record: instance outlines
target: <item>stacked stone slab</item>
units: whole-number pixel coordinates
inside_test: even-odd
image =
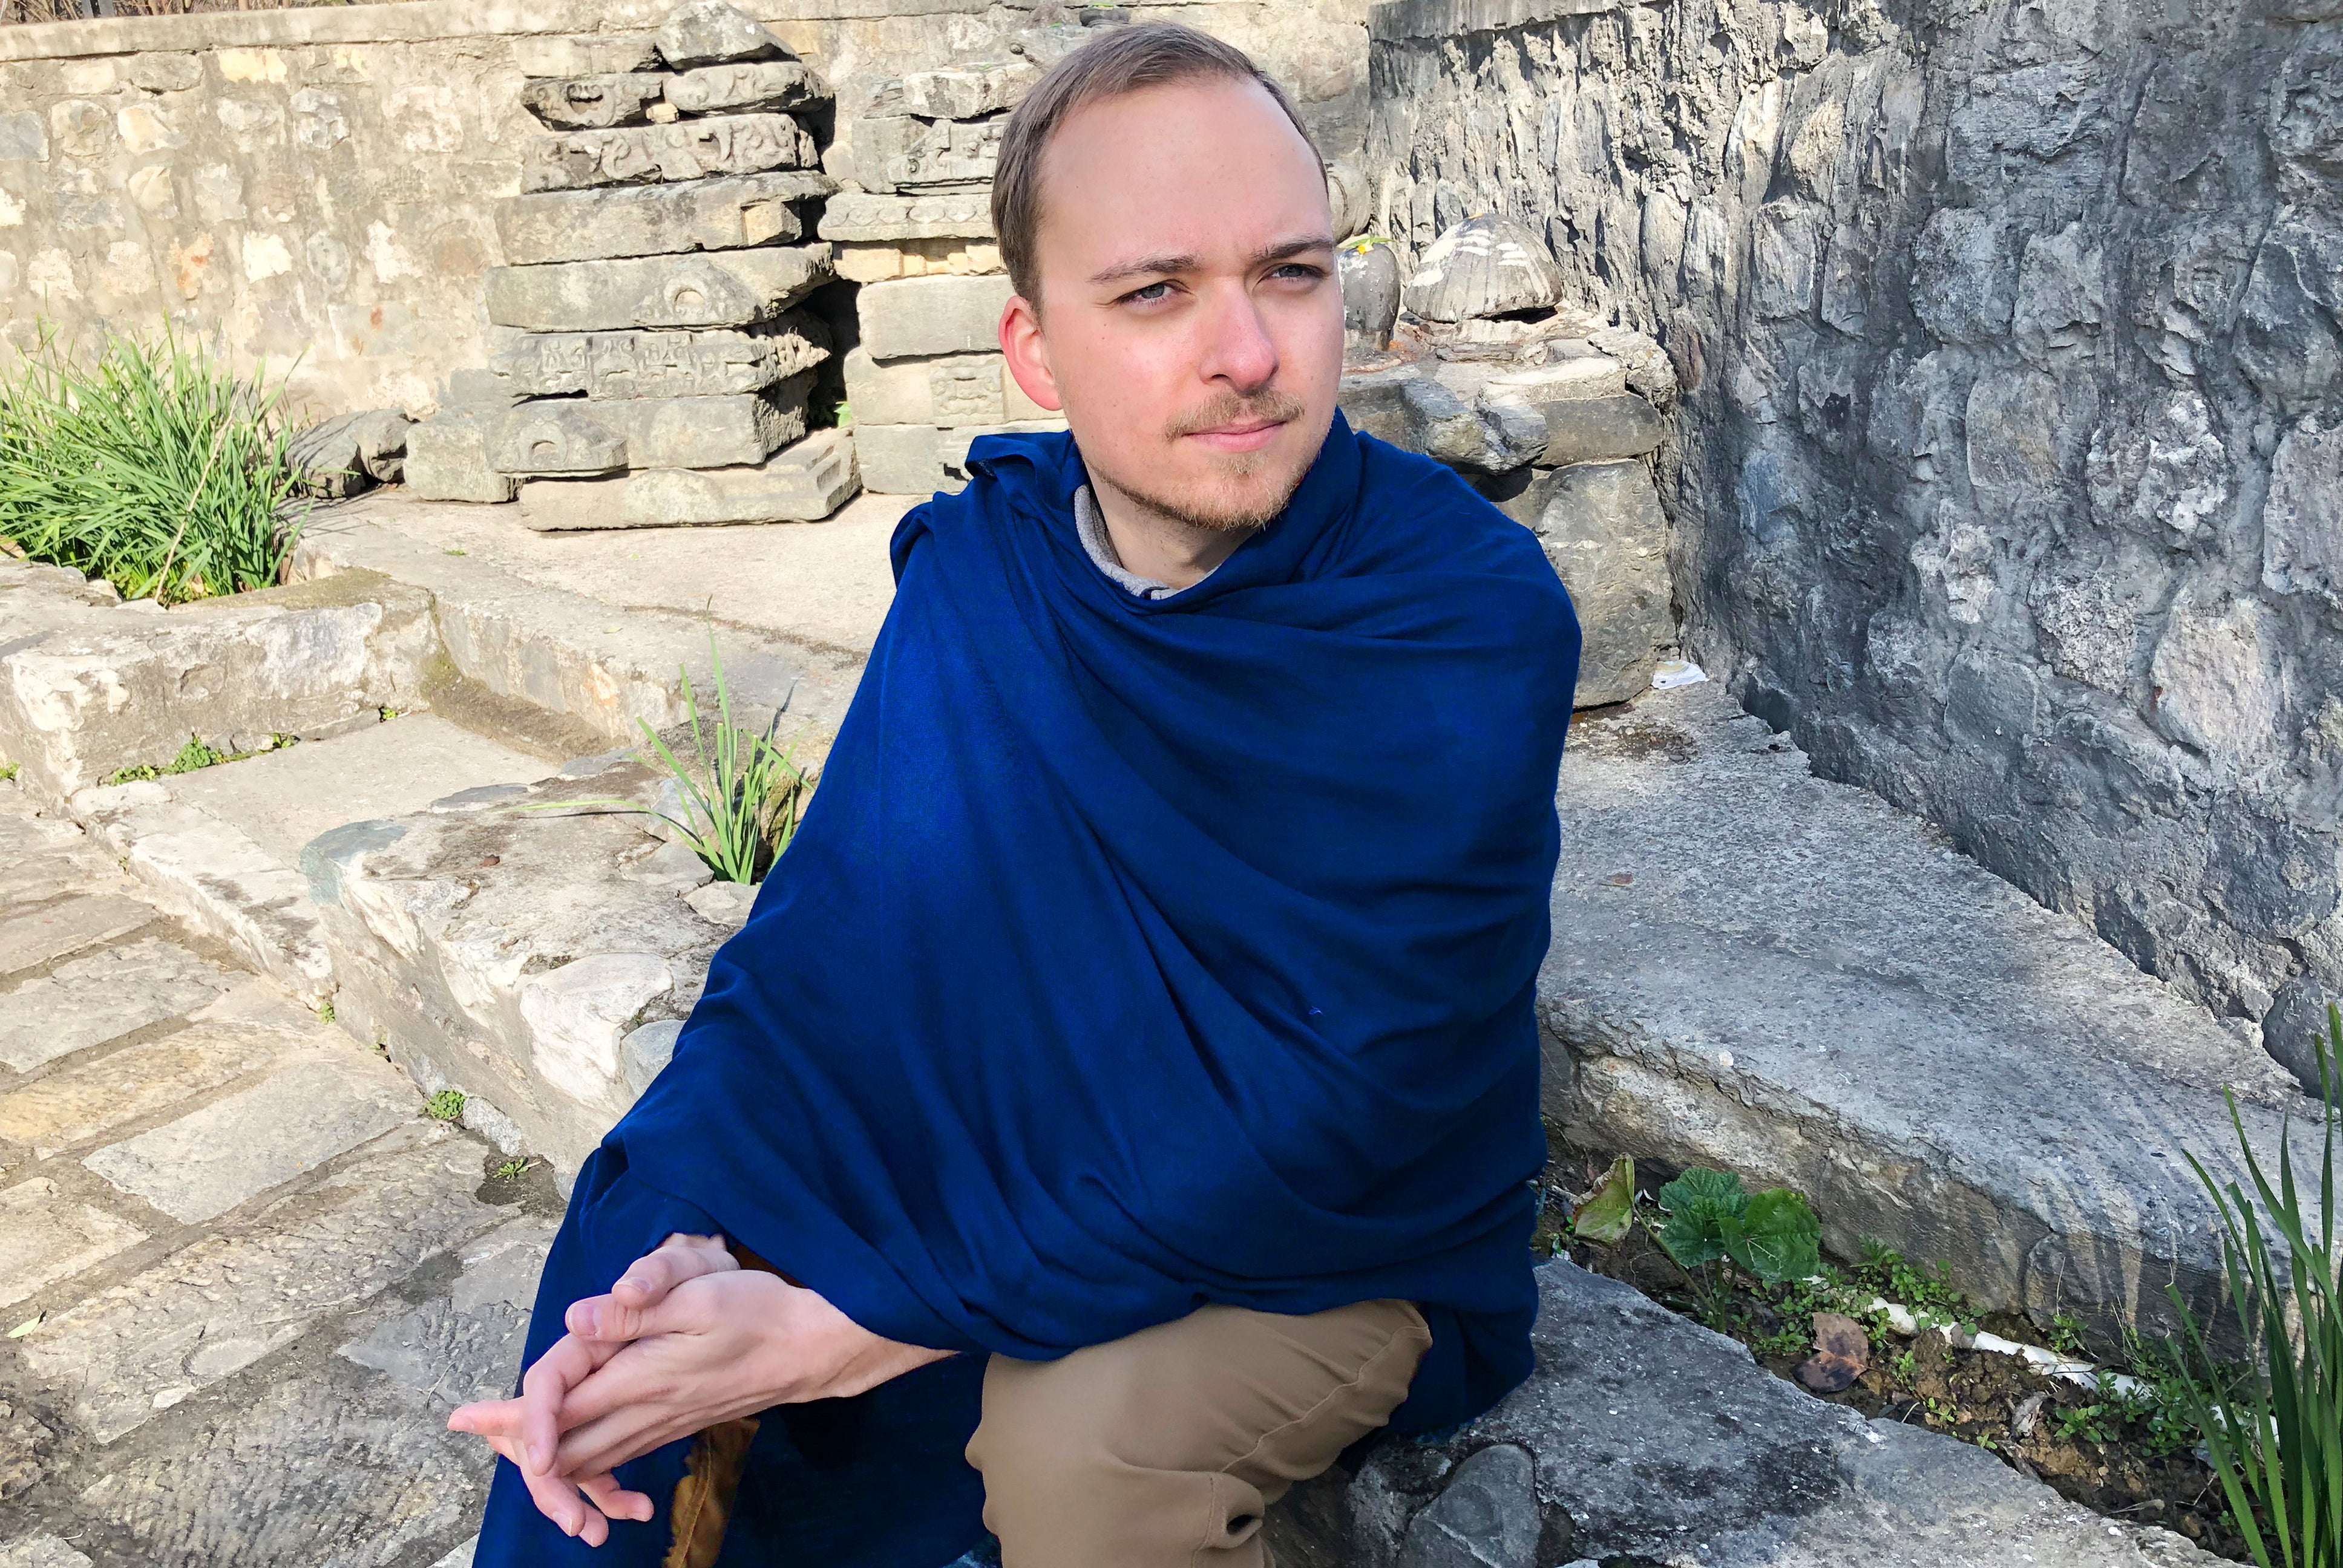
[[[1061,418],[1025,398],[997,349],[997,322],[1011,292],[990,219],[990,184],[1003,121],[1041,73],[1035,59],[1021,55],[1008,60],[910,74],[879,83],[851,128],[852,170],[861,189],[832,196],[820,220],[820,236],[838,244],[838,275],[858,283],[859,343],[842,367],[863,482],[877,491],[920,494],[961,487],[968,447],[980,434],[1064,427]]]
[[[502,202],[497,218],[509,265],[489,270],[485,293],[491,322],[519,333],[480,371],[451,377],[442,413],[409,434],[407,484],[425,498],[519,503],[522,522],[540,530],[807,520],[827,517],[859,487],[851,442],[841,430],[809,430],[814,367],[830,354],[829,330],[800,304],[833,274],[828,246],[805,244],[809,206],[834,188],[799,114],[829,97],[827,85],[759,25],[716,0],[680,6],[646,40],[569,39],[523,62],[565,73],[530,77],[520,96],[544,129],[522,148],[521,193]]]

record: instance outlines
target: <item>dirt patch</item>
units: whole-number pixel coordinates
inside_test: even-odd
[[[2230,1525],[2217,1478],[2196,1456],[2197,1434],[2164,1413],[2149,1390],[2127,1391],[2110,1375],[2088,1384],[2051,1375],[2010,1354],[1961,1348],[1940,1329],[1906,1336],[1890,1328],[1884,1315],[1850,1310],[1854,1301],[1880,1295],[2012,1338],[2040,1339],[2039,1331],[2016,1321],[1981,1324],[1960,1312],[1952,1282],[1883,1252],[1831,1265],[1825,1286],[1769,1287],[1727,1266],[1696,1278],[1679,1268],[1641,1222],[1614,1246],[1592,1245],[1568,1237],[1564,1217],[1570,1194],[1588,1191],[1610,1163],[1609,1159],[1566,1152],[1548,1166],[1548,1201],[1534,1244],[1540,1257],[1566,1252],[1578,1265],[1627,1283],[1670,1308],[1748,1346],[1760,1364],[1813,1394],[1877,1417],[1926,1427],[1990,1451],[2011,1467],[2107,1517],[2170,1528],[2225,1559],[2248,1561],[2243,1539]],[[1829,1354],[1801,1382],[1798,1369],[1817,1354],[1814,1319],[1817,1313],[1850,1315],[1862,1328],[1861,1371],[1835,1392],[1815,1391],[1841,1380]],[[1654,1191],[1668,1173],[1639,1171],[1638,1188]]]

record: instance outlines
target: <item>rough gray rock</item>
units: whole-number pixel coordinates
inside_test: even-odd
[[[907,73],[900,80],[901,105],[907,114],[930,119],[969,120],[1014,108],[1039,78],[1041,69],[1029,60],[1017,59],[1005,62],[974,65],[965,67]]]
[[[1420,452],[1470,475],[1494,475],[1526,466],[1544,452],[1550,440],[1546,421],[1539,412],[1523,404],[1479,405],[1433,373],[1433,366],[1407,364],[1346,371],[1342,377],[1340,407],[1354,427],[1406,449]]]
[[[813,377],[803,371],[759,393],[724,397],[629,397],[591,400],[551,399],[522,403],[502,419],[488,447],[488,458],[500,472],[516,475],[588,476],[633,467],[708,467],[760,464],[776,450],[806,433],[806,400]]]
[[[1580,708],[1625,701],[1648,689],[1658,660],[1676,641],[1668,566],[1671,529],[1644,463],[1623,460],[1540,470],[1528,487],[1503,508],[1535,533],[1570,594],[1582,629],[1583,644],[1575,702]]]
[[[829,331],[817,318],[798,311],[752,334],[735,330],[538,333],[517,339],[495,357],[489,368],[515,398],[583,395],[594,398],[720,397],[758,392],[814,366],[829,357]]]
[[[833,275],[829,246],[798,247],[777,246],[676,256],[658,256],[489,268],[484,281],[489,319],[498,325],[536,332],[605,331],[629,328],[744,327],[775,319]]]
[[[858,424],[852,428],[857,461],[865,487],[882,494],[928,495],[940,491],[955,493],[968,482],[964,462],[973,440],[987,434],[1064,429],[1063,420],[1053,417],[994,425],[939,427],[930,426]]]
[[[1551,307],[1560,297],[1562,276],[1541,237],[1514,220],[1494,213],[1471,217],[1445,232],[1423,252],[1403,288],[1403,307],[1427,321],[1455,322]]]
[[[497,208],[497,225],[508,263],[522,265],[653,256],[704,250],[717,251],[796,241],[806,232],[799,205],[834,190],[834,182],[815,172],[791,171],[699,180],[674,186],[651,185],[526,193],[505,199]]]
[[[530,481],[520,487],[520,519],[525,526],[543,531],[818,520],[830,516],[860,487],[852,437],[842,429],[818,430],[756,466],[699,469],[647,468],[604,479]]]
[[[1557,1260],[1540,1268],[1536,1372],[1488,1414],[1439,1442],[1388,1441],[1373,1451],[1347,1489],[1348,1560],[1363,1568],[1528,1568],[1580,1559],[1698,1564],[1704,1568],[2213,1568],[2217,1561],[2172,1533],[2101,1519],[1959,1440],[1822,1402],[1755,1364],[1742,1346],[1670,1312],[1629,1287]]]
[[[669,124],[548,133],[532,137],[523,149],[521,187],[524,192],[552,192],[658,182],[685,182],[719,176],[740,176],[813,166],[819,162],[810,136],[789,116],[766,113],[722,116]]]
[[[412,423],[402,409],[380,408],[345,415],[312,425],[295,434],[287,443],[287,458],[302,477],[307,493],[330,498],[342,498],[377,483],[397,483],[401,477],[407,432]]]
[[[866,285],[857,294],[860,349],[876,360],[997,352],[999,318],[1014,290],[1006,275],[919,276]]]
[[[2243,1171],[2221,1091],[2238,1093],[2246,1131],[2268,1161],[2291,1114],[2298,1171],[2316,1171],[2316,1111],[2269,1059],[2071,920],[2046,910],[1867,792],[1810,777],[1804,756],[1709,684],[1658,694],[1574,725],[1557,802],[1564,829],[1553,902],[1554,944],[1538,982],[1548,1046],[1547,1112],[1581,1146],[1733,1169],[1757,1184],[1795,1186],[1813,1198],[1828,1244],[1845,1256],[1877,1236],[1915,1260],[1946,1260],[1981,1310],[2078,1312],[2101,1332],[2170,1332],[2167,1281],[2209,1312],[2217,1261],[2212,1207],[2184,1157],[2193,1154],[2218,1177]]]
[[[653,36],[660,58],[672,68],[680,69],[736,61],[792,57],[789,50],[767,28],[720,0],[693,0],[670,13]]]
[[[1664,343],[1680,381],[1678,442],[1661,457],[1691,653],[1838,778],[1865,784],[1944,826],[1965,850],[2241,1025],[2264,1021],[2294,980],[2343,987],[2343,901],[2334,779],[2343,747],[2343,605],[2337,601],[2337,397],[2343,393],[2343,306],[2333,133],[2331,4],[2174,11],[2133,0],[2087,13],[1996,0],[1952,15],[1689,0],[1624,11],[1523,0],[1415,0],[1374,10],[1373,165],[1397,237],[1417,248],[1486,205],[1535,230],[1561,261],[1568,289]]]

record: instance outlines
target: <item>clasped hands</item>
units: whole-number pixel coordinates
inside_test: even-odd
[[[564,1334],[524,1375],[520,1398],[466,1403],[449,1415],[449,1429],[478,1434],[518,1467],[538,1507],[567,1533],[597,1547],[608,1540],[610,1520],[649,1521],[655,1507],[649,1495],[622,1488],[612,1473],[619,1464],[712,1425],[779,1404],[856,1394],[950,1352],[893,1342],[861,1328],[820,1295],[761,1270],[744,1269],[720,1237],[676,1234],[632,1265],[608,1295],[581,1299],[567,1310]]]

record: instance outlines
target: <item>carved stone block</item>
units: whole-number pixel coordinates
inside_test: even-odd
[[[791,56],[789,50],[764,26],[721,0],[698,0],[673,10],[653,36],[661,57],[671,66],[681,68],[739,60]]]
[[[520,99],[542,124],[559,128],[602,128],[640,122],[646,106],[661,99],[669,77],[652,73],[620,73],[528,81],[523,87]]]
[[[680,113],[695,115],[723,111],[739,112],[789,110],[830,98],[828,86],[800,61],[769,60],[704,66],[665,78],[665,99]]]
[[[799,238],[806,226],[795,205],[835,189],[832,180],[810,172],[787,172],[709,180],[673,186],[653,186],[525,194],[504,199],[498,207],[498,226],[508,262],[531,264],[741,248]]]
[[[806,434],[805,407],[814,377],[807,371],[757,394],[665,398],[554,399],[523,403],[503,418],[490,444],[490,456],[498,470],[514,475],[588,476],[633,467],[712,467],[759,464],[773,451]]]
[[[970,186],[990,183],[997,165],[1002,118],[972,121],[930,120],[903,116],[860,119],[856,125],[853,137],[855,165],[861,182],[869,190],[883,191],[926,186]]]
[[[632,327],[744,327],[772,319],[834,275],[828,245],[800,247],[770,247],[679,256],[657,256],[492,268],[487,273],[485,292],[489,318],[496,325],[547,332],[599,331]]]
[[[855,424],[853,433],[864,486],[878,493],[925,495],[939,491],[957,492],[967,483],[966,461],[972,441],[984,435],[1064,429],[1063,421],[1053,417],[1045,420],[1021,421],[990,427],[938,427]]]
[[[828,357],[828,329],[800,311],[758,335],[731,330],[548,333],[521,337],[496,355],[491,367],[518,397],[553,397],[583,394],[590,398],[723,396],[758,391],[809,368]]]
[[[998,347],[998,321],[1013,290],[1006,275],[966,276],[932,276],[866,285],[858,292],[857,304],[862,346],[876,360],[992,351]]]
[[[880,242],[938,238],[991,238],[994,233],[990,219],[989,191],[953,191],[909,195],[840,192],[826,204],[820,221],[820,236],[830,240]]]
[[[475,412],[450,412],[413,426],[408,431],[401,480],[409,495],[420,499],[499,503],[514,499],[514,481],[489,462],[488,441],[503,415]]]
[[[796,121],[782,114],[726,116],[671,124],[557,133],[534,137],[523,153],[522,189],[533,192],[568,190],[602,186],[686,181],[819,165],[819,156],[811,138]]]
[[[955,356],[926,359],[900,359],[880,363],[858,347],[845,355],[842,366],[846,395],[859,424],[953,427],[1054,418],[1056,414],[1030,401],[997,354]]]
[[[544,531],[805,521],[828,518],[860,487],[853,442],[847,430],[827,429],[812,433],[758,465],[703,469],[649,468],[610,478],[533,480],[519,487],[520,520],[529,528]]]
[[[1037,65],[1021,60],[1010,63],[906,74],[901,79],[901,104],[907,114],[931,118],[965,120],[1006,110],[1021,102],[1041,74]]]

